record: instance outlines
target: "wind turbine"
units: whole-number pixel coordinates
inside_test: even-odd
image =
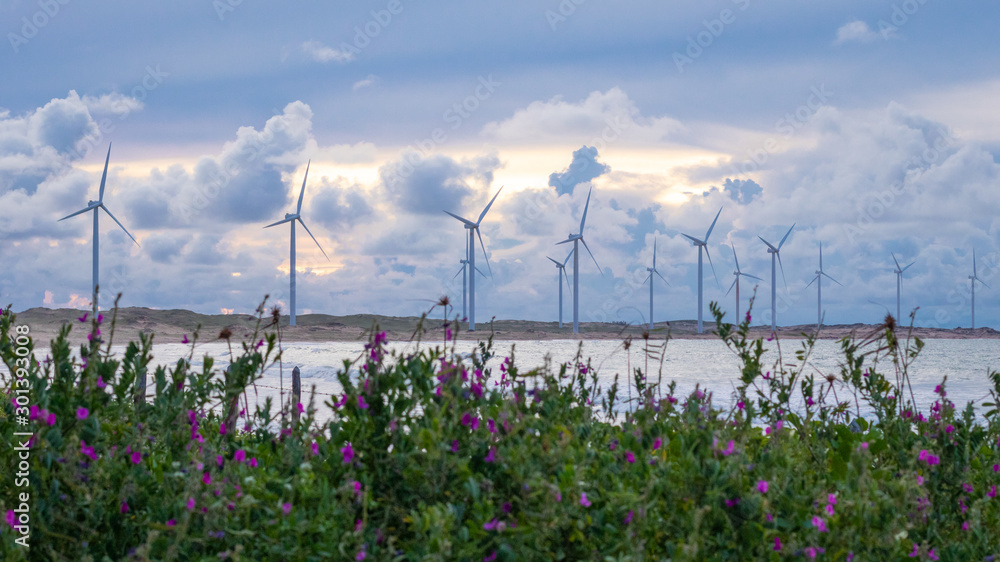
[[[905,267],[901,267],[893,252],[892,256],[896,266],[894,272],[897,277],[897,313],[896,317],[898,322],[900,318],[900,310],[901,284],[902,274],[913,265],[916,263],[912,262]]]
[[[110,156],[111,145],[110,142],[99,190],[99,197],[97,201],[88,201],[87,207],[60,219],[57,222],[82,214],[89,211],[93,211],[93,257],[92,262],[93,272],[93,293],[94,303],[97,304],[99,279],[99,210],[103,209],[130,238],[138,247],[139,245],[135,238],[128,232],[122,224],[107,208],[103,202]]]
[[[975,282],[978,281],[988,288],[991,288],[987,284],[978,277],[976,263],[975,250],[973,250],[973,275],[969,277],[971,283],[972,295],[971,305],[972,319],[972,329],[975,329]]]
[[[776,247],[766,240],[759,236],[760,240],[768,246],[768,253],[772,255],[772,268],[771,291],[771,303],[772,321],[771,326],[773,335],[776,331],[776,274],[775,261],[781,268],[782,276],[787,289],[787,282],[783,270],[783,266],[780,259],[780,250],[790,234],[795,225],[794,223],[789,229],[785,236],[781,240],[777,247]]]
[[[817,283],[818,304],[818,313],[817,328],[821,327],[822,323],[822,292],[821,283],[824,276],[841,286],[843,286],[840,282],[830,276],[823,270],[822,253],[822,245],[820,242],[819,251],[819,270],[815,271],[815,276],[811,282],[807,286],[807,288],[814,283]]]
[[[480,224],[503,188],[502,186],[484,209],[475,223],[446,210],[444,212],[462,222],[469,233],[467,246],[469,266],[475,270],[475,237],[478,237],[492,278],[492,272],[479,229]],[[469,303],[469,331],[475,331],[475,275],[471,273],[468,277]]]
[[[573,333],[579,333],[579,244],[581,241],[600,271],[601,269],[583,237],[583,233],[587,214],[589,207],[589,203],[592,192],[591,188],[588,195],[580,225],[580,234],[569,234],[568,238],[556,245],[573,242],[573,250],[572,252],[574,264],[573,297]],[[601,271],[602,276],[605,274]]]
[[[650,312],[649,329],[654,330],[653,309],[653,276],[654,274],[663,280],[663,282],[670,286],[666,279],[660,274],[656,268],[656,239],[654,238],[653,264],[651,268],[647,268],[649,275],[647,279],[650,283]]]
[[[733,273],[735,277],[734,281],[727,292],[727,296],[730,294],[735,286],[736,292],[736,317],[737,325],[740,321],[740,277],[746,277],[757,280],[762,282],[763,280],[758,277],[741,271],[734,245],[731,243],[736,264],[736,269]]]
[[[316,244],[326,258],[329,260],[329,258],[317,240],[309,230],[301,217],[302,208],[305,188],[309,170],[311,164],[311,160],[307,162],[307,167],[300,192],[297,205],[297,209],[294,214],[286,213],[284,219],[263,227],[268,228],[290,222],[290,326],[296,326],[296,244],[295,221],[299,222]]]
[[[554,263],[558,270],[557,281],[559,288],[559,328],[563,328],[563,279],[565,278],[567,287],[569,285],[568,276],[565,271],[566,265],[570,257],[573,255],[574,251],[572,249],[564,261],[560,262],[552,258],[547,256],[547,258]]]
[[[459,271],[453,277],[454,280],[459,274],[463,275],[463,318],[466,318],[467,312],[467,278],[469,261],[468,259],[468,240],[467,243],[467,250],[465,259],[459,260],[462,265]],[[480,273],[484,278],[488,277],[476,266],[475,271]]]
[[[694,246],[699,247],[698,264],[698,321],[697,328],[699,334],[703,333],[703,266],[702,249],[708,257],[717,285],[719,285],[718,279],[714,269],[708,249],[708,240],[721,213],[721,207],[702,241],[687,234],[681,234],[690,240]]]

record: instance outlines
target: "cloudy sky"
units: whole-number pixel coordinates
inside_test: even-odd
[[[822,242],[825,270],[844,285],[824,284],[826,323],[872,322],[896,305],[892,253],[910,267],[903,280],[903,314],[919,305],[918,324],[947,327],[970,325],[969,277],[975,249],[980,277],[993,288],[977,287],[977,324],[1000,327],[1000,181],[999,52],[994,47],[1000,5],[933,0],[812,2],[780,0],[705,0],[676,2],[584,0],[265,2],[258,0],[177,0],[167,3],[0,0],[4,78],[0,85],[0,300],[16,308],[87,306],[91,280],[91,223],[87,215],[56,222],[96,198],[105,156],[113,141],[105,204],[140,241],[137,247],[109,218],[101,216],[101,289],[124,293],[123,305],[216,312],[251,312],[266,292],[284,304],[288,295],[288,228],[261,228],[294,211],[307,160],[313,160],[302,214],[330,260],[298,229],[298,313],[417,315],[444,293],[461,301],[461,280],[452,280],[465,249],[464,229],[443,208],[474,219],[497,190],[505,187],[481,227],[493,277],[477,284],[479,322],[495,317],[555,320],[556,270],[545,257],[566,258],[567,247],[554,244],[577,230],[588,191],[594,190],[584,234],[600,266],[581,259],[581,320],[644,321],[649,303],[645,279],[656,239],[659,269],[672,286],[658,284],[657,319],[696,317],[697,251],[680,233],[702,237],[720,207],[721,217],[708,243],[719,284],[706,263],[706,300],[722,300],[732,310],[733,245],[744,271],[764,278],[755,322],[770,323],[770,258],[758,235],[775,242],[795,223],[782,252],[787,291],[779,273],[779,324],[806,323],[816,320],[815,271]]]

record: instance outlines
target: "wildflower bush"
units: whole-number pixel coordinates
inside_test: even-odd
[[[413,345],[407,354],[390,354],[384,334],[374,329],[364,354],[337,375],[344,393],[302,403],[250,405],[255,381],[280,358],[280,331],[261,307],[257,333],[248,341],[234,344],[232,366],[220,371],[207,356],[201,369],[191,367],[199,338],[191,341],[191,355],[172,366],[153,368],[152,337],[143,335],[118,356],[111,353],[114,320],[94,313],[80,320],[92,335],[73,360],[65,326],[45,358],[18,361],[16,319],[9,309],[0,318],[0,357],[30,383],[30,474],[26,488],[14,486],[19,459],[14,448],[16,398],[3,406],[0,500],[0,558],[7,560],[198,560],[629,560],[672,559],[989,560],[1000,553],[1000,422],[997,411],[1000,375],[990,375],[992,403],[959,409],[948,400],[944,381],[934,403],[919,407],[912,398],[906,370],[924,344],[902,336],[893,319],[867,340],[843,340],[840,372],[817,378],[804,370],[814,340],[806,337],[794,363],[764,364],[762,356],[775,342],[749,339],[749,316],[739,325],[727,324],[714,306],[719,336],[741,360],[731,408],[719,408],[701,388],[686,397],[659,383],[665,342],[628,341],[654,360],[602,389],[595,370],[583,361],[522,371],[512,350],[496,370],[485,366],[494,353],[491,339],[469,357],[459,356],[446,335],[443,346]],[[20,546],[19,494],[30,493],[30,550]],[[152,372],[149,400],[136,399],[137,387]],[[334,411],[329,422],[315,421],[322,408]]]

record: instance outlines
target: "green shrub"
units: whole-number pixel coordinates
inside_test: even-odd
[[[770,342],[748,339],[749,323],[729,325],[713,304],[721,338],[742,360],[733,408],[719,409],[702,389],[684,397],[650,379],[648,366],[626,374],[628,389],[599,387],[596,370],[582,361],[521,371],[511,350],[497,372],[485,366],[494,353],[491,337],[466,361],[451,348],[421,346],[407,355],[390,355],[383,334],[373,330],[364,355],[337,374],[344,393],[303,404],[301,419],[293,423],[294,404],[253,404],[254,382],[281,357],[280,332],[261,305],[254,337],[239,344],[230,367],[221,372],[208,356],[197,372],[189,359],[154,369],[150,400],[135,400],[137,383],[152,369],[152,337],[142,336],[118,359],[110,353],[114,321],[93,313],[86,319],[92,338],[72,360],[66,325],[43,360],[24,361],[11,309],[0,318],[0,354],[12,373],[24,375],[30,389],[30,475],[24,488],[7,476],[0,485],[0,510],[15,518],[19,493],[30,493],[30,552],[14,542],[20,535],[8,524],[0,524],[0,558],[70,560],[216,560],[521,560],[778,559],[790,557],[868,560],[910,559],[981,560],[1000,554],[1000,426],[996,406],[1000,375],[991,374],[993,402],[978,417],[972,404],[959,411],[947,399],[944,381],[930,410],[919,411],[909,391],[907,370],[923,343],[898,336],[894,321],[865,341],[844,340],[841,373],[817,379],[804,370],[814,340],[806,338],[794,364],[763,365],[761,357]],[[16,474],[19,461],[13,436],[0,446],[2,474]],[[21,433],[14,402],[5,401],[0,435]],[[649,358],[662,359],[665,343],[628,340]],[[334,410],[329,423],[315,422],[321,407]]]

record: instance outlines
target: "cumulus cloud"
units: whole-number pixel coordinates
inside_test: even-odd
[[[373,207],[368,201],[369,194],[358,184],[350,184],[345,178],[337,178],[332,181],[327,181],[325,177],[321,186],[316,189],[316,193],[308,203],[308,216],[314,217],[317,222],[325,226],[336,237],[337,233],[344,234],[356,225],[366,222],[372,218],[374,211]]]
[[[379,79],[375,74],[369,74],[368,76],[356,82],[352,86],[352,90],[356,91],[373,86],[378,83]]]
[[[464,201],[475,191],[477,186],[489,186],[493,183],[494,172],[502,166],[496,153],[483,155],[468,159],[458,160],[439,154],[423,157],[414,151],[402,155],[400,159],[383,165],[379,171],[380,181],[390,201],[400,209],[419,214],[440,214],[444,208],[459,214],[466,211]]]
[[[763,188],[750,178],[746,180],[726,178],[721,191],[727,195],[734,202],[741,205],[748,204],[759,198],[763,192]],[[710,194],[719,192],[719,188],[714,186],[703,194],[707,198]]]
[[[137,99],[115,92],[96,97],[88,95],[81,97],[82,101],[92,114],[107,114],[121,117],[144,108],[143,102]]]
[[[329,47],[318,41],[311,40],[302,43],[300,47],[302,51],[316,62],[326,63],[330,62],[345,63],[351,62],[355,57],[353,53],[334,48]]]
[[[876,40],[880,37],[878,33],[872,30],[866,22],[859,20],[854,20],[838,28],[834,45],[840,45],[852,42],[865,43],[869,43]]]
[[[598,161],[598,150],[592,147],[585,146],[573,152],[573,158],[568,168],[560,173],[552,173],[549,178],[548,186],[556,188],[557,194],[569,193],[577,184],[588,182],[608,172],[610,167]]]

